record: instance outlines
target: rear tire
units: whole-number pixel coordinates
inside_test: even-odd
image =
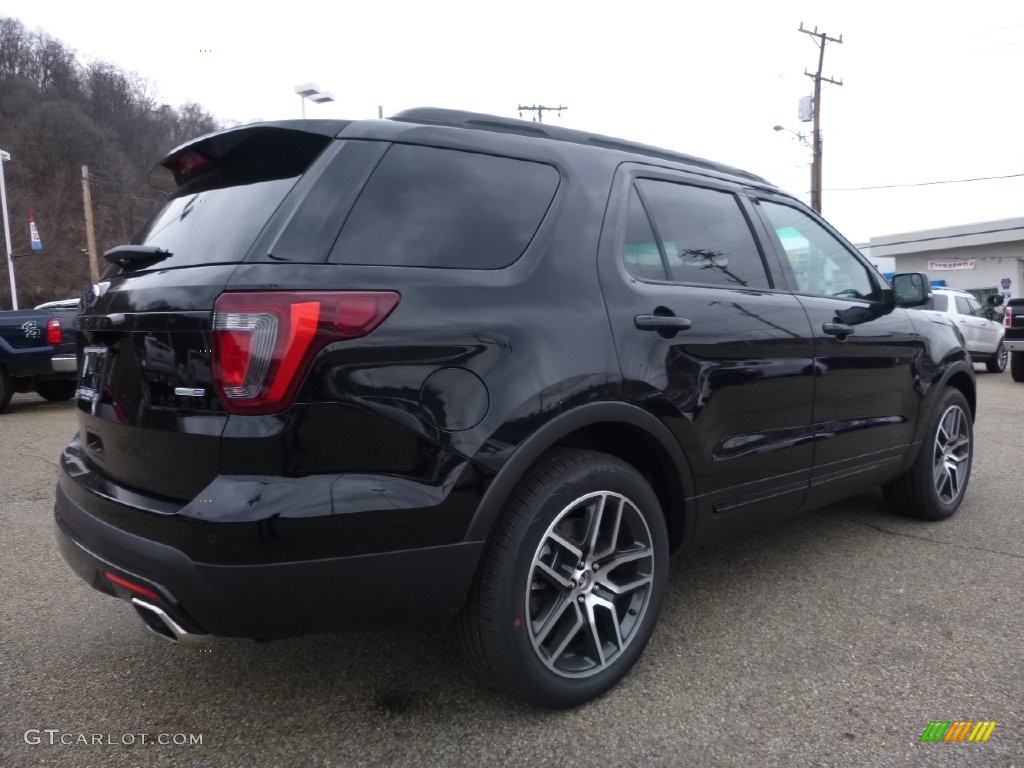
[[[1010,356],[1010,367],[1012,379],[1016,382],[1024,382],[1024,351],[1013,351]]]
[[[665,520],[656,495],[638,470],[615,457],[591,451],[558,449],[543,456],[512,495],[491,537],[467,603],[456,621],[456,636],[466,658],[487,682],[531,704],[554,709],[575,706],[600,696],[625,676],[641,654],[652,633],[663,602],[668,573],[668,550]]]
[[[4,368],[0,365],[0,413],[7,408],[14,393],[13,381]]]
[[[1008,353],[1003,342],[1004,341],[1000,341],[995,354],[985,363],[987,371],[991,373],[1000,373],[1005,370],[1007,363]]]
[[[914,464],[906,474],[883,486],[883,492],[892,509],[900,514],[928,520],[941,520],[951,517],[960,506],[968,485],[973,457],[973,427],[970,408],[964,395],[956,389],[947,388],[942,395],[932,416]]]
[[[77,388],[76,382],[72,380],[64,379],[62,380],[53,380],[41,382],[37,385],[36,391],[40,396],[49,401],[65,401],[71,399],[74,395]]]

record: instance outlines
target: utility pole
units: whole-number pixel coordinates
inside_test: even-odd
[[[88,167],[82,165],[82,178],[83,200],[85,216],[87,244],[89,256],[91,279],[94,284],[99,282],[99,275],[96,250],[91,196]]]
[[[541,105],[533,105],[529,106],[519,105],[518,108],[520,117],[522,117],[522,111],[529,111],[536,112],[537,116],[533,119],[538,122],[543,122],[543,113],[546,111],[553,111],[560,117],[560,112],[569,108],[561,105],[557,107],[549,107]]]
[[[826,43],[831,42],[842,44],[842,35],[837,38],[830,37],[824,32],[819,32],[816,26],[813,30],[805,29],[801,21],[799,32],[807,34],[814,38],[815,43],[819,48],[818,67],[816,73],[812,74],[805,69],[805,75],[812,78],[814,82],[813,109],[812,172],[811,206],[816,212],[821,213],[822,165],[822,143],[820,126],[821,104],[821,82],[823,81],[836,85],[842,86],[843,82],[822,76],[823,64]]]
[[[10,232],[3,169],[3,162],[11,160],[11,154],[0,149],[0,203],[2,203],[2,212],[8,270],[12,303],[14,311],[18,309],[17,293],[12,253]]]

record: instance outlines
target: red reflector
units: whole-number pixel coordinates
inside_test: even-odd
[[[62,330],[59,318],[51,318],[47,324],[46,339],[48,344],[53,345],[59,344],[63,342]]]
[[[104,571],[104,576],[110,581],[140,595],[152,598],[158,600],[162,598],[154,591],[148,588],[130,581],[110,571]]]

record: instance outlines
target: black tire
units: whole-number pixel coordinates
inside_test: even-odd
[[[614,457],[593,451],[557,449],[543,456],[514,492],[494,530],[466,605],[456,620],[456,635],[465,657],[485,681],[530,704],[551,708],[573,707],[602,695],[626,675],[646,646],[661,610],[668,576],[667,530],[658,498],[635,468]],[[575,537],[596,518],[598,535]],[[598,506],[613,513],[597,513]]]
[[[1024,351],[1013,351],[1010,356],[1010,369],[1012,379],[1016,382],[1024,382]]]
[[[13,382],[4,368],[0,365],[0,412],[2,412],[7,408],[14,393]]]
[[[994,355],[986,361],[985,365],[988,372],[993,373],[1000,373],[1005,370],[1007,363],[1008,353],[1001,339]]]
[[[77,388],[75,380],[61,379],[40,382],[37,386],[36,391],[40,396],[49,401],[65,401],[71,399],[74,395]]]
[[[971,411],[966,399],[957,389],[947,388],[942,394],[932,415],[916,460],[911,470],[882,488],[891,509],[903,515],[930,520],[941,520],[951,517],[961,504],[969,481],[973,456],[973,427]],[[936,475],[935,470],[941,461],[944,470]]]

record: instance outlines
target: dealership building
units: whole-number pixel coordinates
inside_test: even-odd
[[[999,293],[1006,297],[1024,297],[1024,217],[875,237],[870,242],[871,258],[893,258],[894,272],[927,272],[934,284],[969,291],[982,301],[989,295]]]

